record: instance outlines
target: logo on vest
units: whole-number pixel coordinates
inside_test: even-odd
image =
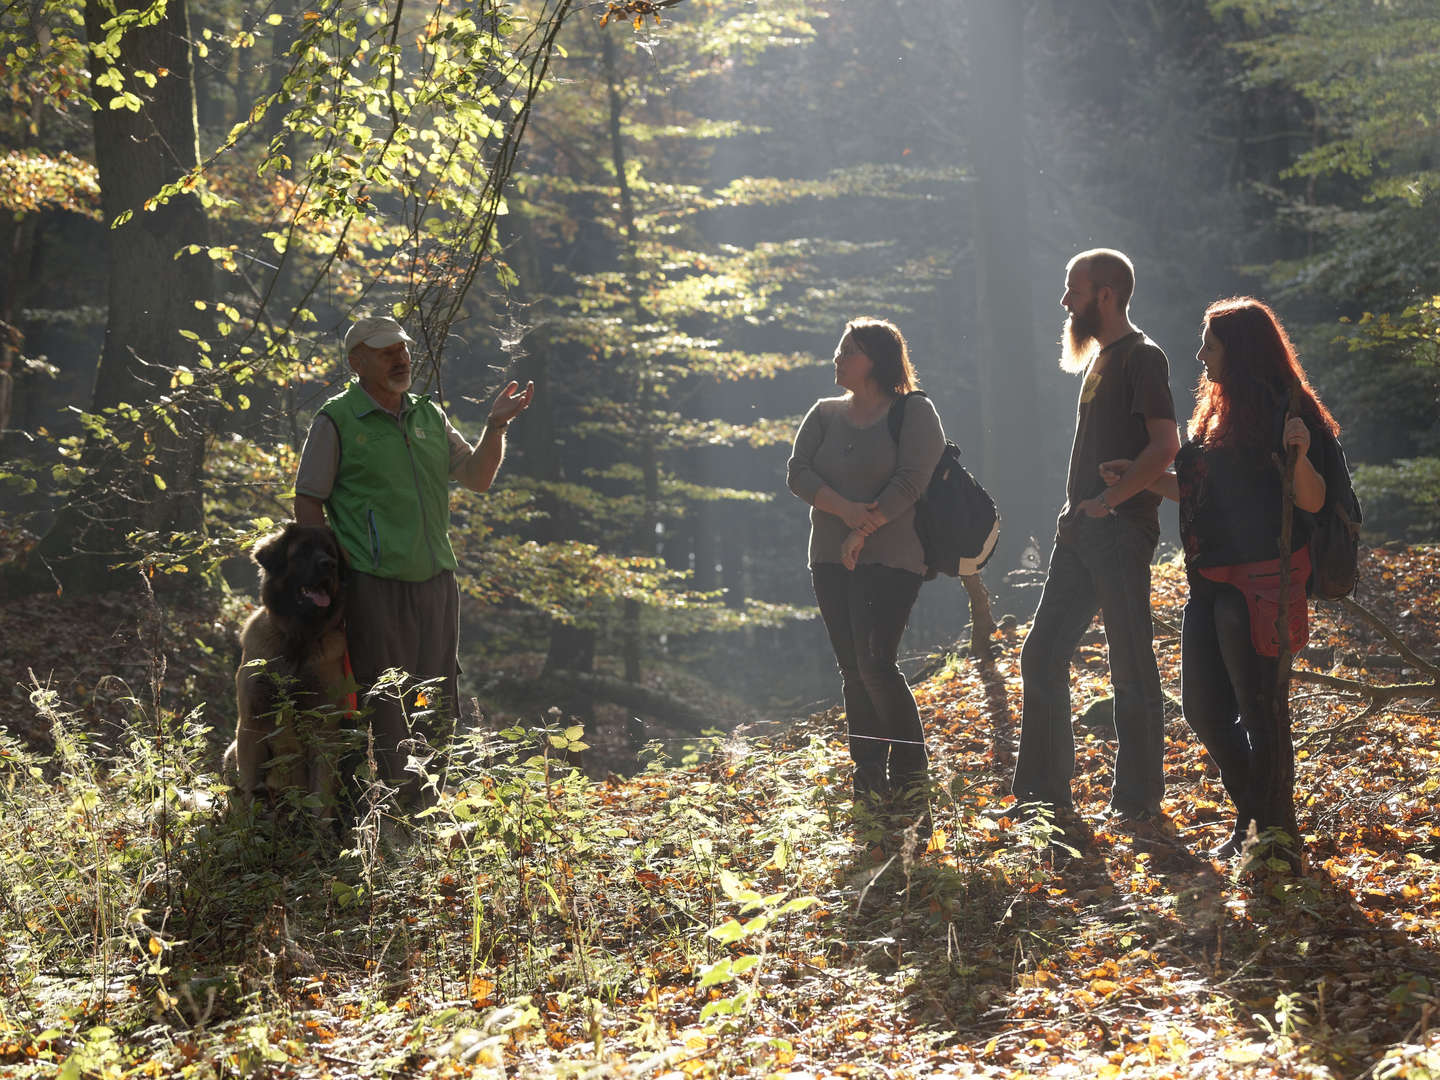
[[[422,440],[427,439],[427,433],[425,429],[421,428],[417,428],[414,433],[416,438]]]
[[[365,433],[361,432],[356,434],[354,440],[358,446],[366,443],[367,437]]]

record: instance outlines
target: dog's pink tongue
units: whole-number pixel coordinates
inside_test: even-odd
[[[329,595],[320,590],[309,588],[302,588],[302,594],[309,598],[317,607],[324,608],[329,606],[331,602]]]

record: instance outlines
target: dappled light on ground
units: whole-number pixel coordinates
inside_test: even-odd
[[[1175,834],[1132,835],[1103,818],[1114,752],[1100,701],[1109,693],[1099,632],[1084,643],[1071,685],[1080,722],[1076,799],[1094,842],[1074,853],[1051,843],[1047,825],[1006,796],[1005,727],[1018,721],[1020,631],[997,642],[989,686],[972,658],[954,658],[917,689],[934,753],[936,832],[928,847],[905,835],[857,836],[851,822],[840,714],[821,714],[779,737],[769,727],[703,740],[630,779],[586,780],[565,762],[583,734],[564,725],[478,736],[451,763],[445,794],[412,827],[374,818],[339,841],[306,824],[278,830],[226,813],[202,728],[133,708],[108,749],[82,738],[73,702],[39,693],[27,707],[51,738],[49,760],[16,739],[0,748],[4,798],[0,1067],[10,1076],[48,1076],[66,1060],[82,1075],[467,1076],[1285,1076],[1427,1076],[1440,1067],[1434,1008],[1440,969],[1440,828],[1435,821],[1437,702],[1401,701],[1355,725],[1364,703],[1317,686],[1296,684],[1297,800],[1308,858],[1304,878],[1204,857],[1230,830],[1225,794],[1176,708],[1169,715],[1166,810]],[[1440,551],[1414,548],[1372,551],[1360,599],[1429,657],[1440,625]],[[1302,665],[1373,682],[1410,679],[1384,639],[1321,604]],[[1177,567],[1157,567],[1158,651],[1168,693],[1179,699],[1177,628],[1185,585]]]

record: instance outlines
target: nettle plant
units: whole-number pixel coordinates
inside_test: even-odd
[[[784,917],[820,905],[819,899],[810,895],[790,897],[784,892],[764,895],[747,886],[732,872],[723,869],[718,877],[726,898],[739,905],[739,916],[750,916],[743,921],[732,916],[708,932],[709,937],[732,949],[732,953],[707,966],[699,974],[698,987],[702,992],[718,985],[734,990],[731,994],[711,998],[702,1008],[699,1018],[709,1034],[732,1034],[744,1029],[743,1019],[760,995],[759,980],[772,937]]]

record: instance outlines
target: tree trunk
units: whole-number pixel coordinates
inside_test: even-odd
[[[983,422],[980,473],[1000,501],[1006,521],[997,566],[1011,568],[1028,534],[1045,535],[1050,495],[1038,479],[1046,475],[1041,458],[1042,442],[1035,435],[1037,346],[1028,240],[1030,228],[1025,180],[1022,27],[1026,6],[1013,0],[972,0],[970,7],[970,162],[974,171],[972,232],[975,263],[978,370]]]
[[[541,681],[555,678],[563,674],[570,676],[588,676],[594,673],[596,634],[592,627],[556,623],[551,627],[546,658],[541,674]],[[595,719],[594,696],[584,683],[575,679],[558,683],[569,691],[564,701],[560,705],[566,715],[575,717],[588,727]]]
[[[556,413],[558,404],[554,392],[558,388],[549,375],[553,350],[546,329],[532,326],[525,338],[525,376],[534,381],[537,391],[523,423],[515,428],[513,437],[529,475],[556,483],[563,479],[563,468]],[[565,624],[556,620],[550,626],[542,679],[562,670],[593,674],[597,637],[594,625]],[[544,296],[549,290],[545,269],[538,253],[533,228],[520,211],[511,215],[517,239],[512,248],[511,262],[526,293],[532,298]],[[578,536],[581,528],[562,499],[546,494],[540,500],[546,515],[537,526],[536,535],[544,543]],[[596,702],[588,689],[575,684],[560,708],[586,725],[593,723]],[[527,308],[526,317],[534,317],[535,307]]]
[[[623,252],[623,265],[631,298],[632,316],[635,326],[644,323],[646,315],[637,296],[637,275],[638,263],[634,201],[628,178],[628,168],[620,122],[623,104],[618,78],[613,35],[601,31],[602,59],[608,90],[608,126],[612,165],[618,190]],[[659,495],[658,458],[650,417],[654,405],[651,378],[645,362],[636,359],[634,390],[643,497],[643,510],[635,532],[637,553],[647,557],[655,555],[655,525],[657,520]],[[623,606],[622,650],[626,680],[639,683],[642,675],[643,632],[641,622],[641,604],[628,599]]]
[[[93,64],[91,90],[102,106],[93,116],[95,156],[107,224],[129,211],[134,217],[107,232],[107,325],[91,403],[93,413],[127,402],[141,409],[159,401],[174,427],[146,414],[124,434],[129,448],[121,452],[92,440],[84,458],[92,477],[37,547],[38,554],[66,587],[83,592],[115,586],[122,579],[111,567],[128,550],[124,535],[133,529],[198,533],[204,530],[201,486],[209,410],[204,404],[171,396],[174,368],[195,364],[194,346],[179,334],[183,329],[204,336],[208,317],[195,303],[213,299],[213,266],[207,255],[175,257],[184,244],[208,245],[208,224],[202,205],[194,195],[180,195],[150,212],[144,202],[198,164],[198,143],[188,13],[184,0],[170,0],[163,16],[154,26],[128,28],[121,37],[115,65],[125,78],[125,88],[143,99],[139,111],[107,107],[115,92],[95,81],[107,73],[102,63]],[[100,0],[88,0],[84,14],[90,41],[103,41],[111,14]],[[153,89],[132,78],[136,70],[159,75]],[[119,0],[119,11],[147,8],[143,0]]]

